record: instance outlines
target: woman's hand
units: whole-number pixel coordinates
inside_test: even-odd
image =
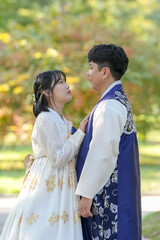
[[[81,122],[79,127],[81,130],[82,131],[85,133],[87,122],[88,124],[89,115],[91,114],[88,114]]]

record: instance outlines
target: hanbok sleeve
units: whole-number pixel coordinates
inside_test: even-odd
[[[79,129],[64,142],[64,145],[62,142],[62,137],[61,137],[56,124],[53,120],[43,115],[39,121],[38,134],[38,140],[41,147],[43,151],[47,156],[53,165],[55,167],[59,169],[63,168],[77,153],[85,135],[86,134]]]
[[[102,103],[101,106],[96,109],[93,120],[93,128],[92,139],[90,143],[88,154],[82,171],[78,185],[76,191],[76,195],[84,196],[84,197],[92,199],[102,188],[106,183],[111,175],[116,165],[117,158],[119,153],[119,145],[120,139],[127,117],[127,113],[126,109],[122,104],[115,100],[109,100]]]

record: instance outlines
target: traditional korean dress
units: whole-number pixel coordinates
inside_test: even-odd
[[[120,81],[116,81],[108,88],[93,110],[90,116],[86,130],[86,135],[77,159],[77,174],[79,182],[76,190],[76,194],[93,200],[92,209],[93,218],[82,219],[82,223],[84,236],[84,240],[141,240],[141,207],[140,184],[139,158],[135,124],[134,123],[132,111],[129,101],[123,89]]]
[[[68,136],[71,131],[71,122],[63,121],[59,115],[53,110],[49,108],[49,112],[41,112],[36,119],[32,135],[32,143],[34,158],[29,162],[30,166],[26,172],[22,189],[19,195],[15,206],[10,213],[3,229],[0,239],[3,240],[83,240],[82,231],[77,209],[78,200],[75,196],[76,181],[75,172],[75,157],[83,140],[85,134],[79,129],[74,134],[69,137]]]

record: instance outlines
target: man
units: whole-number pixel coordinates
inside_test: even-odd
[[[128,59],[123,49],[113,44],[101,44],[95,46],[89,51],[88,58],[90,69],[87,74],[93,88],[100,94],[101,98],[91,113],[87,127],[85,139],[81,147],[77,162],[77,175],[79,182],[76,190],[76,194],[82,197],[79,206],[79,213],[83,218],[91,217],[91,224],[89,219],[82,219],[82,224],[84,231],[84,239],[100,240],[104,239],[115,240],[141,240],[141,209],[140,186],[139,158],[136,131],[131,108],[129,101],[122,87],[120,80],[126,71],[128,66]]]

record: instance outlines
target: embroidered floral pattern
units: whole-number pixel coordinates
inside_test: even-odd
[[[68,186],[70,189],[73,185],[74,173],[74,168],[73,161],[72,159],[69,163],[69,171],[70,171],[68,179]]]
[[[114,99],[118,100],[120,102],[126,107],[127,111],[127,119],[126,124],[124,128],[124,132],[127,134],[130,134],[132,132],[136,132],[136,129],[133,117],[132,110],[130,103],[126,94],[124,91],[125,90],[118,90],[120,91],[115,91]]]
[[[38,182],[38,178],[35,178],[31,180],[31,183],[29,188],[31,189],[29,190],[35,190],[36,186],[37,188]]]
[[[118,192],[117,188],[118,178],[118,174],[117,165],[108,181],[105,185],[98,193],[94,198],[93,201],[92,208],[91,210],[93,215],[92,220],[92,239],[95,240],[105,239],[106,240],[108,239],[113,240],[117,239],[117,227],[118,201]]]
[[[51,216],[48,220],[50,223],[50,225],[54,225],[57,221],[58,223],[59,218],[60,217],[53,212]]]
[[[67,212],[64,210],[62,215],[61,216],[57,215],[54,211],[52,214],[50,218],[48,218],[48,220],[50,223],[50,225],[53,225],[59,221],[61,219],[65,224],[67,222],[69,217]]]
[[[47,192],[52,191],[53,191],[56,185],[55,182],[56,177],[54,175],[52,176],[51,176],[47,179],[45,180],[46,184]]]
[[[27,220],[29,225],[31,225],[35,222],[37,222],[37,220],[39,217],[39,215],[34,216],[34,213],[32,213],[29,215],[31,216],[25,219]]]
[[[59,179],[58,184],[61,191],[62,191],[63,186],[64,182],[63,181],[63,177]]]
[[[68,220],[68,214],[64,209],[62,216],[61,217],[61,221],[62,219],[65,224]]]
[[[18,225],[19,226],[20,226],[22,219],[23,214],[22,214],[19,220]]]
[[[78,213],[74,210],[74,216],[73,214],[74,222],[76,224],[79,218],[79,217]]]

